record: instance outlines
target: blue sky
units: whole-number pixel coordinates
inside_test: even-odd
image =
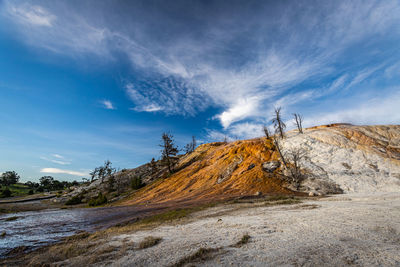
[[[288,125],[292,125],[290,113],[298,112],[303,114],[306,126],[337,122],[348,122],[356,124],[398,124],[400,120],[400,1],[197,1],[17,1],[0,0],[0,155],[0,172],[14,170],[21,174],[23,180],[36,180],[44,175],[70,180],[79,179],[108,158],[116,167],[129,168],[137,166],[159,156],[159,139],[163,131],[170,131],[181,148],[194,135],[202,142],[222,140],[226,136],[234,139],[262,136],[261,125],[269,123],[274,107],[281,106]]]

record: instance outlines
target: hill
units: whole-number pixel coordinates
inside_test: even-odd
[[[345,124],[333,124],[305,129],[303,134],[293,131],[287,133],[285,138],[280,142],[285,156],[295,149],[301,149],[304,154],[300,164],[304,178],[299,185],[294,186],[288,178],[273,141],[262,138],[225,143],[221,142],[201,145],[193,153],[183,156],[178,160],[175,168],[176,172],[165,178],[156,180],[119,203],[123,205],[174,202],[197,202],[214,200],[229,199],[242,196],[265,194],[292,194],[309,193],[318,195],[346,192],[390,191],[400,191],[400,125],[372,126],[356,126]],[[270,166],[279,166],[275,170]]]

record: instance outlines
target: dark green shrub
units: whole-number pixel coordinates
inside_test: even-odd
[[[34,192],[31,188],[28,193],[30,195],[34,194]]]
[[[107,203],[107,199],[105,195],[104,195],[100,192],[96,198],[91,199],[88,203],[89,206],[97,206]]]
[[[75,196],[69,199],[65,204],[66,205],[76,205],[82,203],[82,197],[80,195],[76,195],[78,196]]]
[[[115,190],[114,186],[115,184],[115,179],[113,175],[108,179],[108,192],[114,192]]]
[[[1,192],[0,197],[4,198],[9,197],[13,196],[12,195],[11,191],[7,188],[5,189]]]
[[[138,189],[142,188],[145,185],[142,182],[142,181],[141,177],[135,177],[131,179],[131,188],[135,190]]]

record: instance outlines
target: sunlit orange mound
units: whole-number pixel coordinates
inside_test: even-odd
[[[169,177],[159,180],[137,192],[128,200],[121,204],[160,203],[171,201],[185,202],[230,199],[229,198],[246,195],[253,195],[259,192],[265,194],[269,193],[276,194],[291,194],[292,192],[284,188],[281,181],[272,174],[268,174],[262,170],[262,163],[267,161],[278,160],[278,153],[273,150],[272,142],[264,138],[255,139],[228,143],[213,143],[201,145],[192,153],[181,158],[178,164],[175,168],[177,171]]]

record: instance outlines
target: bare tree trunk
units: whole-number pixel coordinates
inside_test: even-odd
[[[281,159],[286,169],[288,167],[285,159],[283,154],[282,154],[279,142],[277,138],[274,138],[274,144],[277,149]]]
[[[265,135],[267,139],[270,139],[270,134],[268,129],[267,126],[264,126],[263,129]]]
[[[172,173],[171,166],[171,164],[169,156],[165,159],[167,159],[167,164],[169,172],[170,173]]]
[[[280,107],[275,109],[275,117],[272,121],[275,127],[275,132],[279,132],[278,133],[283,140],[284,137],[284,130],[286,127],[285,123],[282,121],[281,114],[281,109]]]
[[[295,119],[296,125],[300,133],[303,133],[303,129],[302,125],[303,117],[299,114],[294,113],[294,115],[293,113]]]

